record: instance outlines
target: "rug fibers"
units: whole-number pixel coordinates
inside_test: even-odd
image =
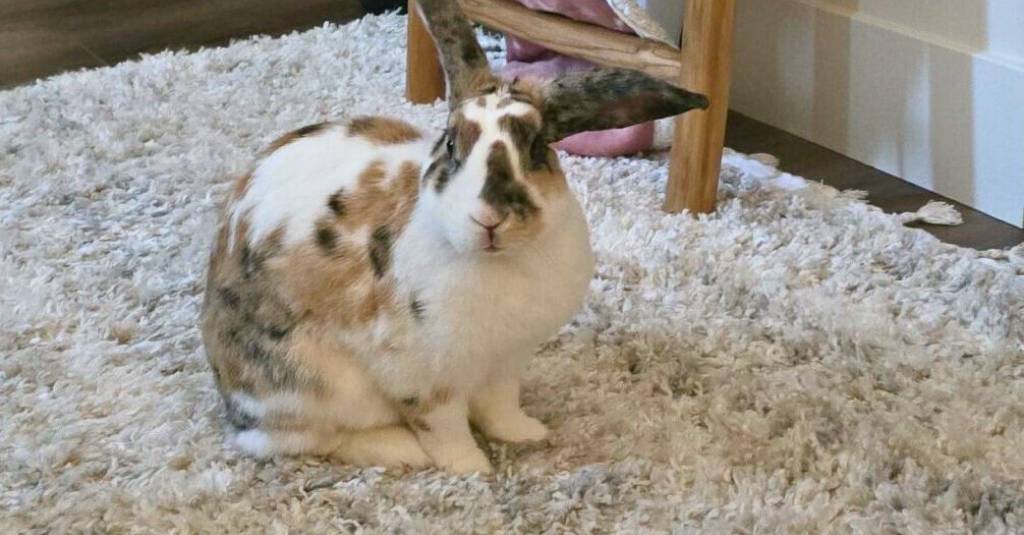
[[[208,246],[228,183],[272,137],[307,123],[377,113],[402,117],[428,129],[443,125],[444,106],[412,106],[403,100],[404,18],[387,14],[274,39],[258,38],[196,53],[162,53],[108,68],[70,73],[0,94],[0,532],[107,533],[504,533],[1022,533],[1024,524],[1024,287],[1017,250],[1002,260],[945,244],[848,194],[777,172],[769,158],[727,154],[718,213],[697,219],[658,211],[667,169],[660,158],[589,159],[564,156],[565,168],[588,213],[599,263],[591,294],[576,320],[541,348],[526,374],[525,407],[554,429],[549,443],[530,446],[486,445],[500,474],[493,478],[352,468],[309,457],[253,461],[225,447],[221,410],[196,329]]]

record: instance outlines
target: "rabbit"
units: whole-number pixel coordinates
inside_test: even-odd
[[[520,375],[530,355],[574,316],[582,304],[595,268],[587,223],[550,144],[576,132],[624,126],[707,106],[707,99],[630,70],[604,69],[568,75],[546,84],[499,80],[491,71],[468,22],[455,1],[421,0],[419,5],[440,52],[448,89],[448,128],[433,140],[405,121],[382,117],[361,117],[306,126],[278,139],[259,155],[250,172],[236,181],[223,211],[210,254],[201,325],[204,347],[231,426],[230,441],[249,456],[322,455],[360,466],[436,467],[456,474],[492,472],[491,464],[472,436],[470,423],[490,439],[508,442],[539,441],[548,436],[547,426],[520,408]]]

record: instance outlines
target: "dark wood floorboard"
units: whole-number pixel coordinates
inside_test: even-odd
[[[735,150],[746,153],[771,153],[780,159],[780,167],[785,171],[841,189],[855,189],[868,191],[868,201],[888,212],[897,213],[915,211],[931,200],[942,200],[953,203],[961,212],[964,220],[963,225],[949,227],[930,225],[919,226],[946,242],[979,249],[1004,248],[1024,242],[1024,231],[963,205],[813,143],[735,112],[730,112],[725,143]]]
[[[144,52],[153,52],[169,48],[181,48],[222,43],[231,38],[257,34],[282,34],[294,29],[311,27],[327,21],[345,22],[360,17],[364,12],[359,0],[0,0],[0,87],[23,83],[67,69],[110,65]]]
[[[0,88],[21,83],[69,69],[113,64],[143,52],[218,44],[257,33],[274,35],[315,26],[327,21],[344,22],[368,13],[404,6],[404,0],[0,0]],[[779,156],[783,170],[842,189],[859,189],[869,191],[869,201],[889,212],[911,211],[940,196],[807,141],[733,112],[728,121],[727,145],[744,153],[765,152]],[[1005,247],[1024,242],[1024,231],[958,204],[966,223],[957,227],[922,226],[946,242],[983,249]]]

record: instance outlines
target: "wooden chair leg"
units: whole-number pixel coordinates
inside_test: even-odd
[[[684,25],[684,37],[681,62],[681,87],[706,94],[710,101],[710,109],[690,111],[678,118],[675,130],[664,209],[673,213],[687,209],[694,213],[708,213],[714,211],[723,149],[731,76],[735,0],[689,0]]]
[[[443,98],[445,91],[445,83],[443,74],[434,41],[430,35],[416,5],[416,0],[408,0],[407,45],[407,62],[406,95],[411,102],[418,103],[431,103],[439,98]]]

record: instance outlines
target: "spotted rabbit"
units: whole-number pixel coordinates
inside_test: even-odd
[[[505,83],[493,76],[464,16],[450,0],[423,0],[419,3],[442,56],[449,88],[448,128],[432,142],[406,122],[380,117],[366,117],[305,127],[279,139],[261,155],[250,173],[238,181],[227,204],[211,253],[202,322],[203,339],[237,447],[253,455],[324,454],[358,465],[436,466],[456,473],[489,472],[491,465],[470,434],[470,422],[491,439],[513,442],[543,439],[548,428],[519,408],[520,373],[534,349],[577,313],[594,270],[586,221],[549,144],[578,131],[612,128],[707,106],[706,99],[629,70],[603,69],[569,75],[547,84]]]

